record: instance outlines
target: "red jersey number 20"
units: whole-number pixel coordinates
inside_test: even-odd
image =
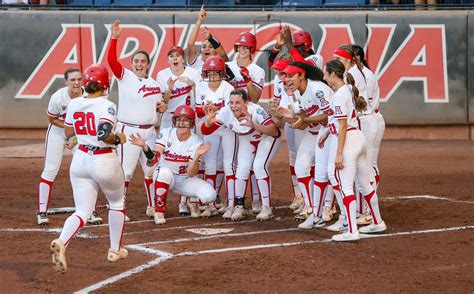
[[[87,135],[96,136],[97,134],[94,113],[89,113],[91,112],[86,113],[82,112],[76,112],[73,117],[75,121],[74,126],[76,135]]]

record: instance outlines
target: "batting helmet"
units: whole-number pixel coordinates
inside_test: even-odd
[[[98,84],[104,89],[108,89],[110,85],[109,74],[107,70],[103,65],[99,64],[92,64],[84,71],[83,80],[83,86],[86,87],[90,83],[94,82]]]
[[[176,118],[180,117],[184,117],[190,119],[191,121],[191,127],[194,126],[195,122],[195,112],[190,106],[186,105],[181,105],[177,107],[173,115],[172,120],[172,121],[174,127],[176,123]]]
[[[219,56],[211,56],[206,59],[206,61],[203,66],[201,76],[202,74],[202,78],[207,78],[207,72],[210,71],[219,71],[219,72],[221,79],[225,79],[226,75],[225,63],[224,62]]]
[[[299,31],[294,31],[292,34],[293,45],[295,46],[299,46],[303,45],[303,47],[304,51],[308,51],[312,49],[312,39],[309,33],[303,30],[297,30]]]
[[[234,43],[234,51],[236,52],[238,51],[237,47],[239,46],[243,46],[250,47],[251,54],[255,54],[257,44],[255,36],[252,33],[248,32],[243,32],[238,35]]]

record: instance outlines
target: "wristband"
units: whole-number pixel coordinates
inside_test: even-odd
[[[147,148],[149,149],[146,151],[144,151],[145,157],[146,155],[146,158],[150,160],[154,158],[156,154],[155,153],[151,148]]]
[[[221,44],[212,34],[211,36],[208,40],[210,44],[211,44],[214,49],[216,49],[220,47],[221,45]]]

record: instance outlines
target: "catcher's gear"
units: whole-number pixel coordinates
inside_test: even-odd
[[[297,30],[299,31],[294,31],[292,34],[293,45],[296,46],[303,46],[303,50],[306,51],[310,51],[312,48],[312,39],[309,33],[303,30]]]
[[[241,74],[243,78],[245,83],[249,83],[247,82],[251,81],[251,76],[250,78],[249,70],[247,68],[243,67],[242,67],[240,71],[240,75]]]
[[[252,33],[248,32],[244,32],[239,34],[234,43],[234,51],[237,52],[238,50],[238,46],[245,46],[250,48],[251,54],[255,54],[257,44],[255,36]]]
[[[83,85],[85,88],[89,84],[93,82],[97,83],[98,84],[104,89],[108,89],[110,85],[109,74],[107,70],[103,65],[99,64],[94,64],[90,66],[84,71],[83,80]]]
[[[225,79],[226,77],[226,66],[224,61],[218,56],[209,56],[203,66],[203,68],[201,74],[203,79],[209,78],[208,77],[208,71],[218,71],[221,79]]]
[[[195,112],[190,106],[186,105],[181,105],[177,107],[173,115],[172,120],[173,126],[176,127],[176,119],[179,117],[184,117],[189,119],[191,123],[190,128],[191,128],[194,126],[195,122]]]

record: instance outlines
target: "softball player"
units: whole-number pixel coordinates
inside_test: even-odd
[[[120,21],[116,20],[112,26],[112,35],[110,47],[108,54],[108,63],[118,81],[118,88],[119,102],[117,130],[124,133],[128,136],[133,133],[138,133],[151,144],[155,141],[156,137],[155,125],[158,119],[157,114],[157,109],[161,112],[166,111],[166,106],[162,101],[162,90],[155,80],[147,76],[150,64],[150,59],[147,52],[140,50],[136,52],[132,55],[132,70],[129,70],[121,65],[117,59],[117,43],[120,36]],[[146,216],[153,217],[154,212],[152,196],[153,190],[153,174],[154,166],[150,167],[146,165],[147,159],[142,153],[140,148],[129,143],[125,143],[118,148],[118,153],[125,175],[125,189],[127,190],[129,183],[132,179],[138,160],[143,170],[148,205],[146,211]]]
[[[216,130],[226,128],[238,134],[238,149],[235,188],[235,207],[232,212],[231,217],[233,221],[241,220],[245,217],[244,210],[244,198],[251,168],[254,170],[262,206],[261,210],[256,217],[259,220],[268,220],[273,216],[271,206],[271,181],[268,169],[270,163],[277,151],[281,142],[279,129],[274,123],[270,116],[262,107],[257,104],[250,102],[246,92],[242,89],[237,89],[231,92],[229,105],[216,112],[213,108],[209,113],[206,122],[201,125],[201,132],[206,135],[212,134]]]
[[[190,106],[184,105],[177,107],[172,117],[173,127],[160,130],[160,134],[158,135],[154,151],[147,145],[145,141],[139,134],[130,136],[131,143],[142,148],[148,159],[152,160],[156,156],[161,159],[155,177],[155,207],[154,220],[156,224],[162,224],[166,223],[165,215],[166,199],[169,191],[173,191],[181,195],[194,198],[192,210],[199,210],[197,198],[203,203],[210,203],[215,200],[217,194],[213,187],[207,182],[197,177],[199,166],[199,160],[210,148],[211,143],[207,143],[203,144],[196,134],[191,132],[195,122],[195,112]]]
[[[289,124],[290,122],[294,128],[305,130],[304,135],[297,151],[295,166],[295,171],[298,178],[299,186],[304,198],[305,205],[300,214],[296,215],[297,220],[304,220],[311,215],[313,204],[313,180],[314,176],[311,170],[315,163],[315,148],[320,127],[320,123],[326,123],[327,119],[327,114],[326,112],[329,108],[329,101],[333,91],[323,82],[323,75],[322,71],[315,67],[303,62],[295,62],[284,69],[286,81],[289,90],[294,93],[295,98],[298,103],[293,105],[292,109],[280,107],[279,109]],[[319,182],[325,179],[327,183],[327,171],[324,167],[320,167],[322,179],[315,180]],[[323,197],[325,190],[319,191],[321,199]],[[316,166],[320,165],[316,160]]]
[[[47,212],[50,200],[53,184],[59,170],[65,148],[71,149],[74,145],[73,141],[68,142],[64,132],[64,120],[68,106],[72,99],[82,96],[83,92],[82,85],[82,76],[80,70],[76,68],[71,68],[65,71],[64,75],[66,87],[60,89],[53,94],[49,102],[47,111],[49,123],[48,129],[46,134],[45,147],[45,165],[40,179],[38,199],[37,221],[38,225],[47,225],[49,221],[47,216]]]
[[[286,124],[282,119],[281,115],[277,111],[278,106],[289,107],[291,104],[283,82],[281,79],[285,74],[283,71],[293,60],[289,54],[285,53],[281,53],[274,58],[270,58],[275,51],[275,47],[269,57],[269,65],[275,70],[275,74],[273,84],[274,88],[272,101],[270,102],[268,110],[277,125],[281,128],[283,127],[285,131],[287,145],[289,154],[290,172],[293,189],[293,200],[289,207],[294,211],[298,209],[304,203],[298,183],[294,168],[296,156],[296,151],[299,145],[301,135],[303,132],[290,127],[290,124]],[[281,43],[282,38],[278,37],[277,44]]]
[[[225,178],[227,201],[227,206],[234,207],[234,186],[235,176],[234,172],[237,138],[235,133],[229,130],[224,130],[221,132],[203,136],[203,142],[211,142],[211,148],[203,157],[205,165],[205,180],[209,182],[218,193],[224,174]],[[224,61],[218,56],[211,56],[205,61],[202,72],[202,81],[197,84],[196,91],[196,109],[198,118],[204,118],[206,110],[213,108],[217,110],[221,109],[229,103],[230,94],[234,89],[229,83],[224,80],[226,76],[225,65]],[[214,205],[210,205],[200,214],[209,217],[217,214],[217,210]],[[226,211],[225,206],[221,211]]]
[[[324,75],[326,80],[335,91],[331,104],[328,122],[329,128],[319,141],[319,145],[329,144],[329,159],[328,169],[330,173],[330,180],[338,197],[342,196],[342,203],[341,210],[345,211],[347,231],[332,237],[332,241],[354,241],[359,239],[359,233],[371,233],[382,232],[386,230],[386,226],[380,215],[377,193],[370,184],[366,160],[366,139],[358,127],[356,111],[363,111],[367,104],[364,98],[360,97],[351,74],[347,72],[345,77],[349,84],[345,84],[344,77],[345,69],[344,64],[337,60],[332,60],[326,64]],[[370,225],[357,230],[355,197],[353,185],[356,177],[360,185],[361,190],[372,214],[373,221]],[[329,134],[329,142],[324,143]]]
[[[363,71],[364,65],[360,63],[360,61],[356,59],[353,51],[351,45],[344,45],[335,50],[334,54],[334,58],[340,60],[345,65],[346,71],[354,77],[356,87],[360,90],[361,96],[366,100],[366,104],[370,106],[370,101],[368,93],[368,86],[369,80]],[[358,121],[360,125],[360,129],[363,133],[367,141],[367,167],[369,174],[369,179],[370,183],[375,185],[375,174],[372,165],[375,148],[377,131],[378,126],[375,116],[373,116],[373,111],[369,106],[363,111],[358,111],[357,113]],[[371,217],[370,213],[366,211],[366,206],[360,191],[356,195],[358,218],[357,222],[361,225],[369,224],[371,221]],[[357,182],[357,189],[360,190],[360,184]]]
[[[99,188],[103,191],[109,203],[109,223],[110,247],[107,258],[111,263],[128,256],[127,250],[121,246],[125,217],[124,203],[125,199],[124,190],[124,174],[115,151],[115,146],[124,142],[126,137],[122,134],[116,136],[112,131],[116,122],[116,105],[107,99],[106,92],[109,87],[109,77],[107,69],[101,65],[95,64],[87,68],[84,73],[84,82],[85,91],[89,94],[85,97],[73,99],[69,105],[64,123],[65,135],[69,138],[75,135],[79,144],[78,149],[74,154],[70,169],[70,176],[76,210],[65,222],[59,238],[52,241],[50,248],[54,269],[64,273],[67,269],[65,253],[67,247],[74,236],[84,225],[87,219],[91,215],[95,205]]]
[[[234,43],[234,50],[237,55],[236,60],[227,63],[228,66],[234,78],[228,82],[236,89],[243,89],[248,93],[249,101],[255,103],[259,101],[264,86],[265,78],[265,73],[263,69],[256,64],[252,62],[252,55],[255,54],[257,48],[257,44],[255,36],[248,32],[243,32],[238,35]],[[258,190],[256,178],[254,171],[251,171],[250,179],[251,181],[251,192],[253,196],[252,207],[252,211],[258,214],[261,210],[260,196]]]
[[[373,114],[377,123],[376,130],[375,142],[373,154],[373,162],[368,158],[369,165],[373,164],[372,165],[375,175],[375,185],[377,189],[380,181],[380,175],[378,167],[378,156],[382,139],[385,129],[385,122],[383,117],[380,111],[379,112],[380,101],[378,80],[374,73],[370,70],[364,56],[365,56],[363,49],[360,46],[352,44],[351,47],[355,55],[356,59],[364,65],[363,72],[367,79],[368,97],[369,102],[368,107]]]
[[[198,34],[202,24],[207,16],[207,11],[203,8],[200,9],[199,16],[187,42],[187,61],[189,66],[195,69],[200,73],[204,64],[208,57],[218,55],[225,61],[229,60],[228,59],[225,51],[218,40],[214,37],[206,27],[202,28],[202,33],[204,36],[205,41],[202,41],[200,48],[201,51],[199,55],[197,54],[195,45]]]

